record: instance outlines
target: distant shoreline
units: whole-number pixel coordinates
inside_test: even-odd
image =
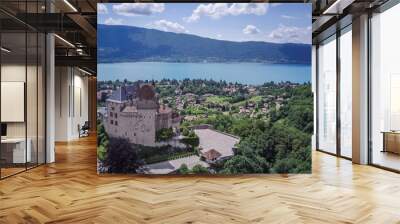
[[[203,79],[224,80],[228,82],[235,82],[251,84],[258,84],[272,81],[276,82],[285,81],[300,83],[311,81],[311,65],[307,64],[291,64],[240,62],[219,63],[215,62],[190,63],[168,62],[121,62],[117,63],[99,63],[97,67],[98,69],[98,80],[123,80],[126,78],[132,80],[160,80],[164,78],[182,80],[186,78],[193,79]]]
[[[306,85],[311,83],[309,82],[304,82],[302,83],[298,82],[294,82],[287,80],[289,81],[285,81],[275,82],[273,81],[257,84],[237,83],[244,86],[261,86],[270,83],[272,83],[276,85],[283,84],[303,85]],[[143,80],[131,80],[127,79],[127,81],[133,83],[135,82],[150,83],[153,81],[158,82],[168,81],[175,82],[181,82],[185,80],[186,79],[179,79],[171,78],[173,79],[167,78],[162,78],[164,79],[159,79],[149,80],[151,79]],[[186,78],[187,80],[194,81],[198,80],[201,81],[208,81],[217,83],[222,82],[235,84],[235,83],[224,80],[205,79],[193,78]],[[117,82],[116,78],[115,80],[110,79],[108,80],[97,80],[102,83],[111,82]],[[122,83],[125,81],[123,80],[119,80],[118,81]]]
[[[194,62],[196,61],[191,62],[187,62],[169,61],[109,61],[103,62],[105,61],[100,61],[96,64],[110,64],[129,63],[172,63],[191,64],[189,63],[198,64],[246,64],[256,64],[281,65],[298,65],[311,66],[311,63],[301,63],[281,62],[258,62],[248,61],[250,62],[244,61],[240,61],[236,62],[234,61],[224,62],[212,61],[206,62],[202,61]]]

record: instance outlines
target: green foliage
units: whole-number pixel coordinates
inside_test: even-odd
[[[183,127],[182,135],[185,137],[180,140],[181,143],[191,146],[193,148],[197,148],[195,147],[199,146],[199,138],[195,133],[193,130],[189,130],[187,127]]]
[[[311,156],[310,151],[313,116],[311,86],[308,84],[293,88],[289,88],[279,89],[274,86],[270,90],[265,90],[264,94],[273,95],[283,95],[286,97],[283,105],[279,110],[275,109],[275,99],[271,102],[272,108],[269,114],[269,120],[255,119],[244,117],[218,114],[191,122],[191,124],[211,124],[217,130],[240,136],[241,140],[237,147],[237,151],[235,155],[221,166],[217,167],[217,172],[234,174],[245,173],[264,173],[268,172],[279,173],[307,173],[311,172]],[[251,98],[256,101],[261,100],[259,96]]]
[[[104,161],[104,160],[106,156],[106,150],[105,146],[101,145],[97,147],[97,155],[99,160]]]
[[[206,108],[208,107],[200,106],[189,106],[182,112],[186,115],[194,115],[211,114],[215,112],[211,109]]]
[[[187,166],[186,164],[182,164],[178,170],[177,169],[177,174],[181,174],[183,175],[190,174],[190,170]]]
[[[181,142],[191,146],[190,149],[176,149],[170,146],[162,147],[153,147],[135,146],[138,157],[149,163],[174,159],[196,154],[199,143],[199,139],[189,127],[193,125],[208,124],[213,126],[216,130],[232,134],[240,137],[240,141],[236,146],[235,155],[229,159],[211,165],[211,169],[217,173],[239,174],[244,173],[311,173],[311,136],[313,129],[313,96],[310,83],[301,84],[285,83],[275,83],[271,82],[255,87],[257,95],[250,95],[248,86],[242,84],[198,79],[191,80],[187,79],[181,81],[164,79],[156,84],[157,91],[160,95],[161,102],[167,103],[175,108],[184,107],[178,111],[181,115],[195,115],[195,120],[183,121],[180,128],[181,133],[184,137]],[[98,152],[99,158],[106,159],[108,154],[105,152],[110,142],[101,124],[98,128]],[[173,136],[172,130],[164,129],[156,133],[156,141],[165,141]],[[194,167],[191,171],[185,164],[177,172],[182,174],[207,171],[207,168]],[[192,101],[187,101],[186,93],[195,94]],[[239,107],[243,107],[251,112],[239,113]],[[234,88],[235,91],[225,92],[225,88]],[[214,96],[203,98],[203,94],[214,94]],[[178,93],[180,99],[174,98]],[[114,83],[103,83],[109,85]],[[263,106],[266,110],[262,111]],[[280,107],[276,107],[279,103]]]
[[[174,160],[191,156],[196,155],[196,152],[194,151],[188,151],[186,152],[178,152],[170,154],[156,154],[152,156],[145,159],[146,164],[150,164],[157,163],[165,161]]]
[[[290,101],[285,105],[281,109],[280,119],[287,117],[288,121],[294,126],[300,130],[307,133],[311,134],[313,131],[313,99],[311,90],[311,86],[307,85],[293,89],[293,95]]]
[[[159,130],[156,133],[156,140],[157,142],[166,141],[170,140],[173,136],[174,135],[173,130],[172,128],[163,128]]]
[[[199,147],[199,137],[197,136],[193,137],[186,137],[180,140],[180,142],[184,144],[189,145],[193,148],[197,147],[198,145]]]
[[[127,139],[121,138],[110,138],[107,151],[107,156],[105,157],[104,164],[108,167],[108,171],[112,173],[136,173],[136,169],[142,164],[137,154],[138,150],[138,147],[130,143]]]
[[[109,141],[108,136],[103,125],[104,124],[99,123],[97,126],[98,133],[97,140],[97,156],[99,160],[104,161],[106,157],[107,153],[107,149],[109,144]]]
[[[154,147],[141,145],[136,145],[134,146],[138,149],[137,153],[139,158],[140,158],[147,164],[157,163],[160,162],[169,160],[173,160],[177,159],[194,155],[198,154],[197,153],[196,151],[192,149],[182,148],[175,148],[171,146],[167,145],[158,147]]]
[[[189,136],[190,131],[189,130],[187,127],[183,127],[185,128],[182,128],[182,135],[185,136]]]
[[[208,174],[209,172],[209,170],[205,167],[201,166],[203,165],[198,164],[193,167],[192,170],[189,169],[186,164],[182,164],[178,170],[177,169],[177,174],[183,174],[181,175],[190,174]]]
[[[202,166],[203,165],[197,164],[199,165],[195,165],[192,169],[192,173],[197,174],[205,174],[209,173],[208,169],[207,168]]]
[[[227,103],[232,99],[231,97],[223,96],[209,96],[211,97],[207,97],[206,102],[207,103],[222,104]]]
[[[104,142],[108,140],[108,136],[106,132],[103,124],[99,123],[97,126],[97,144],[98,146],[103,145],[104,145]]]

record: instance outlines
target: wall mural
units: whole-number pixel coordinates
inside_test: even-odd
[[[311,86],[311,4],[225,3],[205,4],[183,3],[166,4],[160,3],[108,3],[98,5],[98,79],[97,88],[98,112],[98,173],[179,174],[241,174],[264,173],[311,173],[311,136],[313,132],[313,97]]]

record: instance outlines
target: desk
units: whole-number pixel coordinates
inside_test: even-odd
[[[381,152],[390,152],[398,154],[400,154],[400,131],[385,131],[387,132],[382,132],[383,134],[383,151]]]
[[[29,139],[29,137],[25,143],[25,138],[8,138],[4,139],[1,139],[1,156],[5,161],[5,163],[11,163],[18,164],[22,163],[31,162],[31,139]],[[26,152],[25,149],[26,142],[28,143],[26,148]]]

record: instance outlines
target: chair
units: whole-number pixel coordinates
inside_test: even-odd
[[[85,121],[84,125],[81,128],[79,124],[78,126],[79,134],[79,138],[84,137],[90,136],[89,135],[90,124],[89,121]]]

